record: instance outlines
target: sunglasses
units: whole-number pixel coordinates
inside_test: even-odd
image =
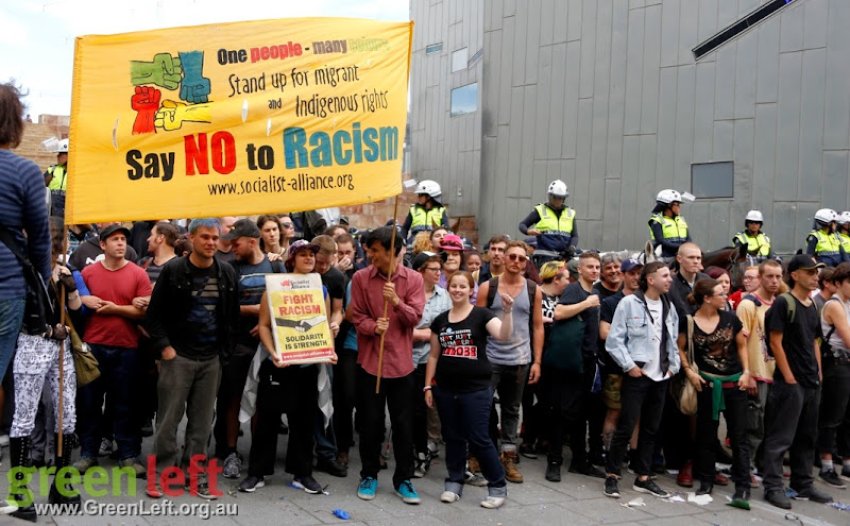
[[[516,254],[511,254],[507,255],[508,260],[509,260],[513,262],[519,261],[520,262],[525,262],[529,259],[526,255]]]

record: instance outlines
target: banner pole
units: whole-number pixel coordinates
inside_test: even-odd
[[[64,430],[63,432],[64,408],[64,379],[65,373],[64,364],[65,344],[67,338],[59,342],[58,386],[57,431],[57,440],[56,449],[58,458],[62,458],[63,454]],[[65,287],[59,287],[59,294],[60,324],[65,326],[66,318],[66,291]],[[63,222],[62,263],[67,266],[68,234],[68,226]]]
[[[394,207],[392,223],[393,233],[391,237],[390,250],[390,264],[386,283],[391,283],[392,275],[394,272],[396,263],[395,248],[395,242],[397,235],[397,220],[399,200],[399,196],[397,194],[394,199]],[[380,394],[380,386],[382,374],[384,349],[386,330],[380,337],[376,384],[375,393]],[[383,318],[388,318],[389,301],[384,299]]]

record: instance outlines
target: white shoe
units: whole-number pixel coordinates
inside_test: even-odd
[[[447,503],[451,503],[459,501],[461,497],[456,493],[449,491],[443,491],[440,497],[441,502]]]
[[[0,515],[7,515],[18,511],[19,507],[15,504],[11,502],[7,501],[0,500]]]
[[[485,508],[490,509],[495,509],[501,507],[504,503],[506,499],[503,497],[488,496],[485,500],[481,501],[480,505]]]

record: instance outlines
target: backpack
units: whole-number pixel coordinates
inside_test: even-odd
[[[834,352],[829,342],[830,339],[836,330],[836,326],[834,324],[830,326],[830,329],[821,341],[820,349],[822,357],[837,357],[842,353],[839,350],[838,353]],[[823,308],[825,308],[827,303],[834,300],[836,298],[831,298],[825,302]]]
[[[786,292],[779,295],[785,299],[787,306],[787,314],[786,319],[787,323],[792,324],[796,321],[796,301],[791,292]]]
[[[496,296],[498,290],[499,278],[497,277],[489,278],[489,287],[487,299],[487,308],[491,308]],[[537,284],[531,280],[526,278],[527,289],[530,307],[533,309],[536,292]]]

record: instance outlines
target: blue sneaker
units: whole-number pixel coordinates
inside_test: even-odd
[[[396,494],[400,496],[404,503],[415,505],[420,504],[421,500],[418,494],[412,484],[409,480],[404,480],[396,489]]]
[[[358,487],[357,496],[364,500],[371,500],[375,498],[376,493],[378,485],[377,479],[372,477],[366,477],[361,479]]]

